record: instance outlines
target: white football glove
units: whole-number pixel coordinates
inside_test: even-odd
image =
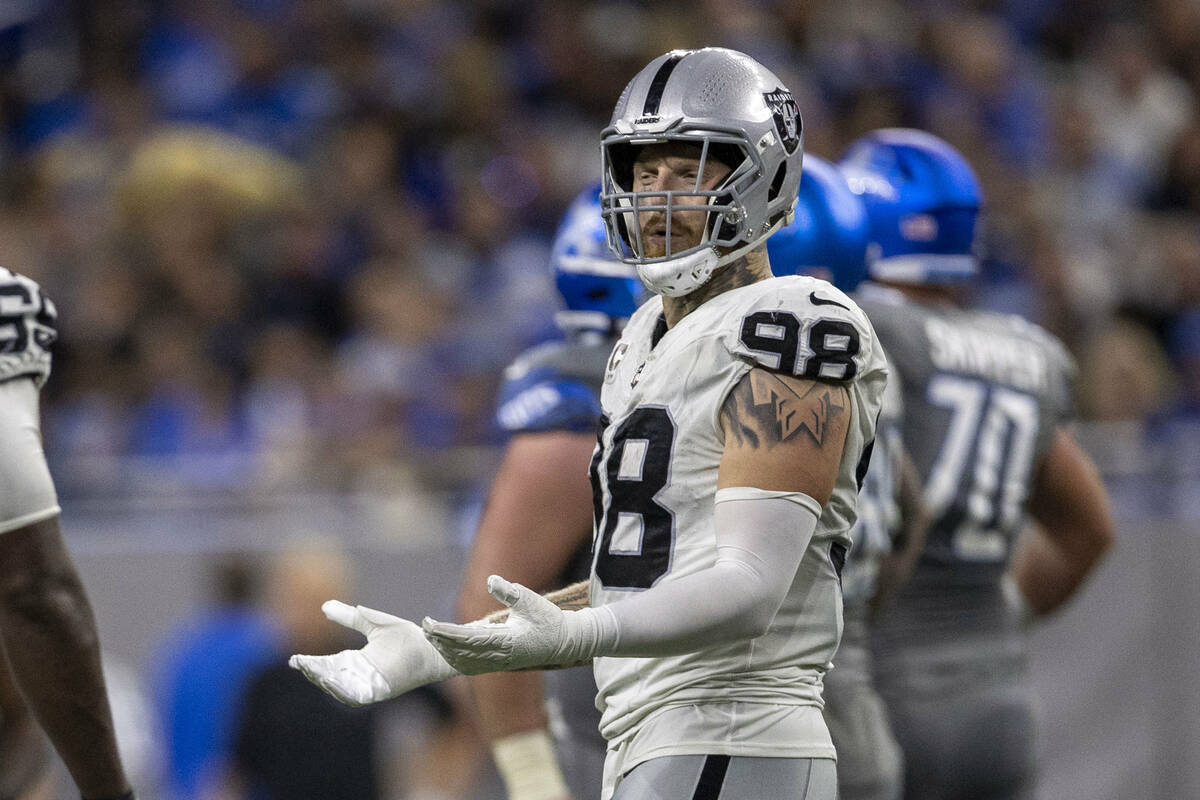
[[[462,625],[438,622],[427,617],[422,623],[426,637],[443,657],[461,673],[470,675],[488,672],[521,670],[536,667],[573,663],[590,659],[594,653],[598,632],[593,608],[565,612],[537,593],[519,584],[511,583],[495,574],[487,580],[488,592],[511,610],[504,623],[475,622]]]
[[[288,664],[301,671],[310,681],[342,703],[352,706],[360,706],[389,699],[424,685],[446,679],[458,674],[423,636],[421,629],[413,622],[362,606],[353,606],[331,599],[322,605],[322,610],[331,621],[360,632],[367,637],[368,643],[359,650],[346,650],[327,656],[291,655]]]

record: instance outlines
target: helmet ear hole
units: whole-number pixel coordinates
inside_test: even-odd
[[[736,145],[720,143],[712,143],[709,148],[709,158],[720,163],[729,168],[731,175],[742,163],[746,157],[741,148]]]
[[[787,162],[785,161],[779,165],[779,166],[774,176],[768,192],[768,202],[773,202],[779,195],[780,190],[787,176]]]
[[[611,173],[614,183],[624,192],[632,191],[633,179],[633,167],[641,147],[626,145],[613,145],[609,151],[611,162]]]

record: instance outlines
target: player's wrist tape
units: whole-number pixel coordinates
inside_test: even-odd
[[[492,754],[507,791],[508,800],[560,800],[570,795],[554,752],[552,740],[544,728],[511,735],[494,741],[491,745]]]

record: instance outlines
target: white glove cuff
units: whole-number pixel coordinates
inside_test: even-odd
[[[599,652],[609,652],[618,640],[618,624],[612,611],[608,607],[588,608],[563,612],[562,643],[554,664],[573,664],[591,660]]]

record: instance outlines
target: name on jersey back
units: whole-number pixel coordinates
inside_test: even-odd
[[[1003,332],[959,325],[943,319],[930,318],[925,321],[925,332],[929,342],[931,359],[940,370],[981,376],[1023,390],[1036,393],[1044,390],[1048,383],[1048,366],[1045,352],[1032,341],[1018,336],[1005,336]]]

